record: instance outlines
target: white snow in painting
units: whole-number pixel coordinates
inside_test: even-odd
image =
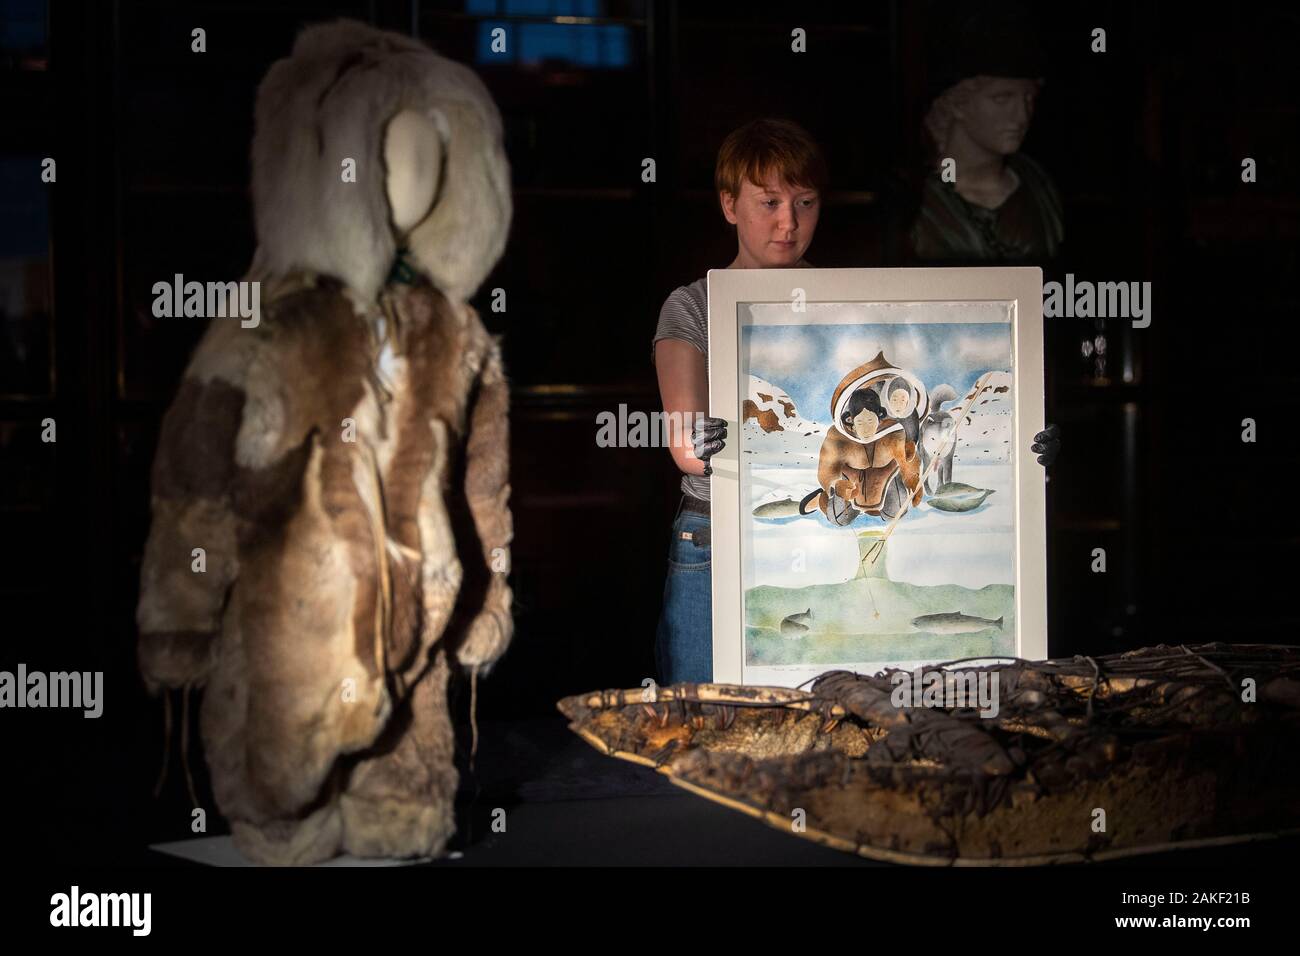
[[[998,371],[990,376],[988,386],[976,400],[958,431],[954,465],[959,461],[988,464],[1008,462],[1013,435],[1012,422],[1013,407],[1011,387],[1012,381],[1010,372]],[[970,397],[968,392],[959,399],[945,406],[948,411],[962,408]],[[979,487],[992,487],[958,476],[954,467],[953,481],[960,481]]]
[[[1014,476],[1010,454],[1012,435],[1011,373],[997,371],[958,432],[951,480],[994,491],[976,511],[953,514],[932,508],[926,500],[906,513],[891,537],[886,555],[887,573],[891,580],[919,585],[956,584],[975,589],[990,584],[1014,584]],[[790,586],[792,566],[802,568],[797,580],[808,585],[843,582],[855,576],[859,559],[857,533],[886,526],[884,520],[864,514],[846,528],[836,527],[815,510],[808,516],[752,521],[752,572],[746,577],[747,585]],[[741,455],[753,466],[743,474],[751,511],[764,504],[788,499],[797,503],[817,487],[817,461],[826,430],[825,423],[802,417],[796,407],[794,416],[782,417],[780,430],[765,431],[754,417],[742,424]],[[769,407],[785,411],[775,400],[788,398],[780,387],[751,375],[750,392],[773,397]],[[965,394],[946,408],[962,408],[967,398]],[[1006,554],[1005,562],[990,562],[989,554]]]
[[[745,447],[751,447],[759,452],[760,458],[773,457],[779,459],[789,457],[785,452],[789,452],[796,458],[811,451],[815,459],[825,434],[825,425],[803,418],[794,402],[784,390],[761,378],[750,374],[747,398],[761,412],[771,412],[771,416],[752,417],[745,420],[742,427],[746,441]],[[769,431],[765,430],[763,421],[772,426],[774,420],[779,427]]]

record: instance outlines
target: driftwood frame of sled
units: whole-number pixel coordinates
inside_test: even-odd
[[[912,661],[847,661],[785,668],[778,676],[772,668],[754,668],[746,663],[742,561],[742,487],[739,465],[741,424],[740,305],[764,303],[788,306],[791,324],[807,321],[807,314],[794,311],[794,290],[801,290],[804,303],[919,303],[1004,302],[1011,303],[1013,395],[1013,452],[1015,535],[1014,573],[1016,626],[1014,657],[1029,659],[1047,658],[1045,487],[1044,471],[1029,451],[1034,435],[1044,427],[1042,272],[1038,267],[913,268],[710,270],[708,274],[710,415],[727,420],[729,441],[711,460],[713,681],[721,683],[797,686],[830,667],[873,670]]]
[[[1219,644],[1155,646],[1121,654],[987,665],[999,674],[1000,715],[985,720],[974,709],[894,706],[890,673],[867,677],[840,671],[824,673],[808,689],[692,683],[578,694],[557,702],[571,729],[602,753],[653,768],[684,789],[796,836],[878,861],[930,866],[1018,866],[1103,861],[1166,851],[1229,845],[1300,835],[1300,647]]]

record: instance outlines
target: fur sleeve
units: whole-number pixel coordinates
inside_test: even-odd
[[[136,618],[139,632],[137,651],[139,668],[150,693],[190,683],[203,684],[209,670],[228,590],[237,573],[235,522],[230,505],[235,445],[245,398],[243,390],[217,377],[205,382],[187,375],[163,420],[152,472],[151,525],[144,552]]]
[[[490,575],[483,603],[470,625],[467,637],[457,650],[458,659],[464,665],[488,669],[505,651],[513,635],[512,592],[507,580],[510,567],[510,545],[513,535],[512,515],[509,506],[509,434],[508,417],[509,391],[503,368],[498,341],[490,339],[478,380],[470,416],[466,454],[465,493],[476,530],[480,555],[463,554],[462,562],[482,561]]]

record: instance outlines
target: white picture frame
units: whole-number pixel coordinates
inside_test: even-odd
[[[963,659],[1046,658],[1045,473],[1029,446],[1044,424],[1042,273],[1038,267],[716,270],[708,271],[710,414],[728,421],[726,446],[711,458],[713,678],[716,682],[793,687],[834,668],[869,673]],[[941,372],[954,380],[949,390],[934,378]],[[847,533],[860,559],[852,564]],[[869,464],[837,471],[844,461]],[[786,373],[798,389],[776,380]],[[879,357],[862,354],[881,344]]]

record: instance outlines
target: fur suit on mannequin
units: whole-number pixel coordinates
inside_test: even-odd
[[[290,56],[272,65],[257,94],[252,162],[257,248],[248,280],[262,283],[260,323],[211,319],[164,419],[152,473],[152,515],[137,610],[139,666],[149,692],[202,686],[201,733],[217,804],[243,854],[259,863],[303,865],[345,852],[364,857],[440,856],[454,829],[454,734],[447,703],[447,681],[462,670],[476,680],[504,653],[512,635],[509,585],[508,393],[498,344],[467,302],[502,255],[512,214],[499,111],[476,75],[409,37],[342,20],[302,31]]]

